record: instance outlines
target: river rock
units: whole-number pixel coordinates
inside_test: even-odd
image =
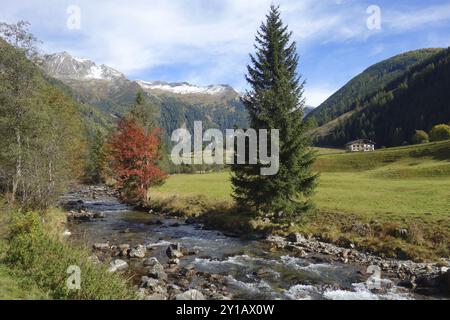
[[[112,273],[125,270],[128,269],[128,263],[125,261],[120,259],[116,259],[110,263],[110,267],[108,271]]]
[[[173,259],[170,259],[168,262],[169,265],[178,265],[180,264],[180,260],[177,258]]]
[[[73,234],[68,230],[65,230],[62,235],[64,237],[69,237]]]
[[[128,244],[122,244],[117,247],[117,248],[119,252],[119,255],[123,257],[124,257],[128,256],[130,248],[130,245]]]
[[[287,241],[294,243],[298,243],[302,242],[306,240],[301,234],[297,233],[292,233],[288,235],[286,239],[287,239]]]
[[[181,251],[181,247],[179,243],[175,245],[173,244],[172,244],[167,248],[166,252],[167,256],[171,259],[177,259],[183,257],[183,253]]]
[[[153,278],[161,280],[166,281],[167,279],[168,278],[163,266],[158,262],[158,263],[152,266],[148,267],[148,275]]]
[[[111,250],[111,247],[109,243],[97,243],[93,245],[94,250],[106,252]]]
[[[195,289],[192,289],[180,294],[178,294],[175,296],[175,300],[205,300],[205,298],[203,294],[199,291]]]
[[[87,258],[89,262],[90,261],[92,263],[97,265],[101,263],[101,262],[97,256],[96,255],[92,255]]]
[[[153,257],[149,258],[148,258],[143,261],[144,268],[145,267],[152,267],[158,264],[160,264],[160,263],[157,258]]]
[[[160,286],[160,284],[158,280],[153,278],[150,278],[146,276],[143,276],[141,279],[141,287],[146,288],[152,291],[153,292],[157,291],[157,290]]]
[[[414,290],[417,286],[416,282],[415,284],[415,279],[413,276],[413,278],[400,281],[397,285],[401,287],[403,287]]]
[[[95,212],[97,213],[92,213],[92,218],[97,219],[103,219],[105,218],[105,214],[100,212]]]
[[[396,229],[395,232],[395,236],[396,238],[407,239],[409,234],[409,233],[407,229]]]
[[[142,245],[140,245],[131,249],[129,253],[129,257],[132,258],[145,258],[146,252],[146,247]]]
[[[185,224],[190,225],[192,225],[196,223],[196,222],[195,218],[191,217],[189,217],[185,220]]]

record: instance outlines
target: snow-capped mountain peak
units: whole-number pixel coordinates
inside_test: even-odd
[[[91,81],[95,80],[102,81],[108,81],[114,84],[118,82],[122,83],[127,81],[132,82],[132,80],[128,80],[124,74],[104,64],[98,65],[94,62],[88,59],[75,57],[66,52],[61,52],[42,56],[43,67],[49,75],[63,81],[70,82],[74,80],[79,81]],[[185,82],[175,83],[171,83],[160,81],[147,82],[139,80],[135,82],[145,91],[152,94],[160,94],[169,93],[178,95],[195,96],[227,97],[234,96],[239,96],[238,92],[228,85],[221,85],[199,86]]]
[[[199,86],[193,85],[185,82],[179,83],[170,83],[159,81],[150,82],[139,80],[137,82],[144,90],[148,90],[163,91],[171,93],[185,95],[194,94],[217,95],[225,94],[227,92],[234,91],[230,86],[226,85],[221,85]]]
[[[60,53],[46,55],[43,57],[44,67],[48,73],[56,78],[63,79],[88,80],[107,80],[111,81],[123,78],[126,78],[122,73],[114,69],[103,64],[99,65],[87,59],[73,57],[65,51]]]

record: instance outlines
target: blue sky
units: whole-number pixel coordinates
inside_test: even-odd
[[[283,18],[293,32],[301,58],[299,71],[307,81],[306,92],[307,103],[315,106],[319,104],[353,77],[374,63],[403,52],[426,47],[450,47],[450,2],[446,0],[398,0],[394,1],[378,0],[280,0],[276,2],[271,0],[126,0],[68,0],[0,0],[0,20],[11,23],[21,19],[31,21],[31,31],[43,42],[42,49],[48,53],[66,51],[77,57],[86,58],[109,65],[123,72],[131,79],[177,81],[186,81],[200,85],[227,83],[242,91],[247,87],[244,78],[249,53],[253,50],[254,36],[271,3],[280,4]],[[74,11],[70,10],[73,5],[79,8],[80,28],[68,28],[67,23]],[[373,6],[381,11],[378,15]]]

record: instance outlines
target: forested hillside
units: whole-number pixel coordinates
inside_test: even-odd
[[[420,63],[438,53],[441,49],[422,49],[401,54],[376,64],[372,66],[353,79],[308,115],[308,118],[313,119],[319,127],[348,112],[356,109],[361,106],[361,102],[369,96],[380,90],[385,86],[398,77],[402,75],[410,68],[416,64]]]
[[[2,193],[6,193],[12,201],[19,201],[24,208],[43,209],[51,205],[63,188],[66,183],[82,175],[86,156],[86,132],[80,107],[62,91],[44,79],[40,71],[31,60],[34,50],[31,36],[19,30],[10,33],[7,40],[17,46],[15,48],[0,38],[0,136],[0,188]]]
[[[367,138],[375,141],[379,147],[399,146],[408,142],[416,130],[423,130],[428,131],[437,124],[450,122],[450,49],[441,51],[427,60],[412,67],[406,72],[368,97],[359,101],[353,113],[349,115],[344,119],[338,120],[336,126],[329,135],[316,137],[317,145],[340,146],[353,139],[360,138]]]

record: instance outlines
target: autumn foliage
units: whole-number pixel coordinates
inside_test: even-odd
[[[117,132],[112,137],[109,145],[111,165],[118,183],[118,187],[122,194],[127,200],[138,201],[148,201],[148,191],[150,187],[162,184],[166,178],[166,174],[156,165],[160,157],[159,151],[160,143],[160,128],[155,128],[147,132],[133,120],[125,119],[119,123]]]

